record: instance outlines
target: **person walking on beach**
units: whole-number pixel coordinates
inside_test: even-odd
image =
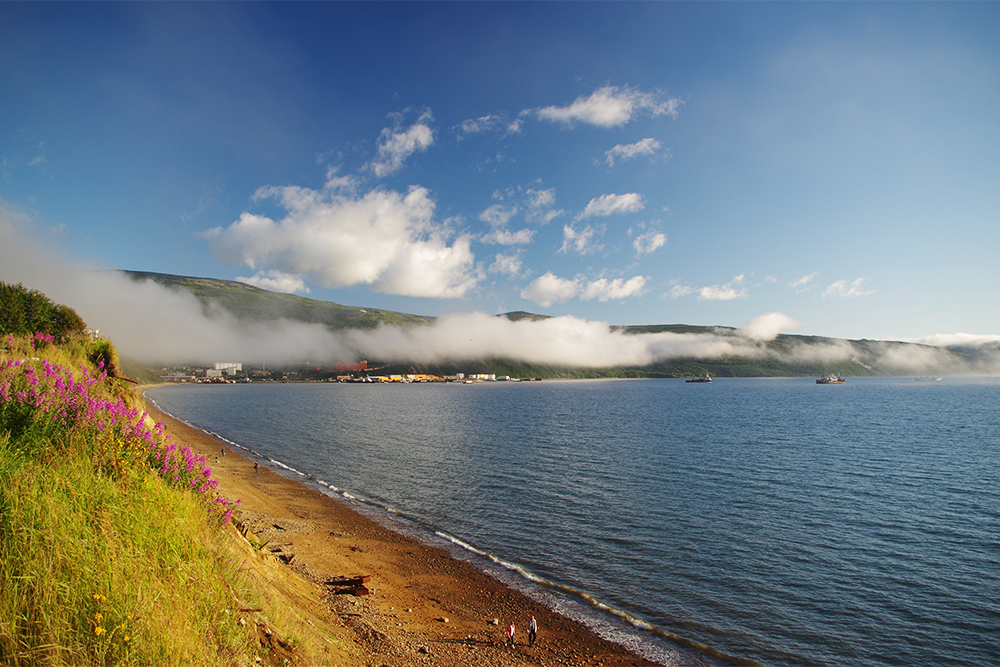
[[[533,646],[536,640],[538,627],[537,622],[533,615],[527,625],[527,630],[529,646]]]
[[[511,647],[515,647],[515,632],[516,630],[515,625],[512,621],[507,628],[507,638]]]

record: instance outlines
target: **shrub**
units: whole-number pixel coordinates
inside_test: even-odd
[[[63,343],[75,336],[86,335],[86,324],[72,308],[56,304],[39,291],[26,289],[21,282],[14,286],[0,281],[0,335],[24,336],[39,332],[50,334],[56,342]]]

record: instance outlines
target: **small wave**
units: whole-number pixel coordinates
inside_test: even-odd
[[[420,531],[430,528],[434,535],[459,548],[493,564],[531,584],[583,602],[588,608],[599,611],[597,615],[573,613],[567,614],[605,638],[625,646],[649,659],[668,665],[675,663],[678,656],[676,648],[648,651],[649,646],[636,645],[634,636],[631,640],[623,630],[615,630],[607,619],[612,616],[649,636],[664,640],[669,644],[719,659],[725,664],[747,665],[751,667],[760,667],[756,663],[734,659],[711,648],[675,635],[608,604],[579,589],[547,580],[524,567],[477,548],[471,544],[457,537],[432,528],[418,518],[409,516],[387,505],[371,499],[360,497],[298,470],[276,459],[262,455],[249,448],[232,441],[214,432],[199,427],[171,414],[149,399],[163,413],[219,440],[234,448],[252,453],[282,469],[315,482],[317,490],[327,489],[349,501],[392,515],[395,521],[403,523],[393,528],[397,530],[403,526],[417,527],[417,534],[412,535],[420,540]],[[566,614],[567,609],[556,609],[563,604],[548,605],[559,613]],[[704,664],[699,658],[697,664]]]
[[[441,531],[434,531],[435,535],[460,548],[479,557],[484,558],[508,571],[515,573],[530,582],[582,601],[591,608],[598,610],[601,614],[610,615],[645,633],[688,650],[715,658],[725,664],[736,664],[751,667],[761,667],[756,662],[738,659],[720,652],[708,646],[678,636],[602,601],[584,591],[548,580],[533,573],[523,566],[504,560],[461,539]],[[611,639],[627,645],[631,642],[622,641],[622,637],[612,634]],[[595,628],[585,619],[578,619],[599,632],[600,628]],[[651,656],[661,660],[664,656]],[[633,650],[639,647],[632,646]]]

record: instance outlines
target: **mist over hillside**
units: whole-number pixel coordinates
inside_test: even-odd
[[[238,282],[133,271],[106,275],[109,280],[121,275],[147,298],[165,304],[164,321],[174,323],[170,341],[161,340],[159,345],[135,344],[128,336],[118,344],[145,363],[206,363],[223,360],[270,364],[297,363],[330,364],[364,359],[400,369],[454,372],[456,365],[474,372],[561,377],[585,376],[676,377],[708,373],[717,376],[802,376],[834,372],[849,375],[965,374],[995,373],[1000,366],[1000,343],[946,347],[893,341],[849,340],[780,333],[798,324],[780,313],[769,313],[739,327],[683,325],[630,326],[521,312],[498,315],[463,313],[434,318],[397,312],[348,306],[268,291]]]

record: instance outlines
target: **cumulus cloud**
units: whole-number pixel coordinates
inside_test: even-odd
[[[502,204],[494,204],[479,214],[479,219],[491,225],[492,229],[481,237],[482,242],[492,244],[507,245],[528,244],[532,242],[535,232],[529,229],[522,229],[514,232],[504,228],[507,224],[518,212],[518,206],[506,206]]]
[[[729,283],[722,285],[716,285],[703,287],[698,290],[698,296],[699,300],[720,300],[725,301],[745,298],[748,294],[748,290],[743,284],[745,278],[743,274],[734,277]]]
[[[561,278],[549,271],[528,285],[521,293],[521,297],[539,304],[543,307],[548,308],[554,303],[565,302],[578,294],[580,289],[578,281]]]
[[[577,219],[583,219],[591,217],[606,217],[611,215],[637,212],[644,208],[644,203],[640,194],[634,193],[619,194],[608,194],[592,199]]]
[[[791,331],[799,328],[800,323],[780,312],[773,312],[755,318],[740,328],[740,332],[748,338],[759,341],[767,341],[775,339],[779,333]]]
[[[433,133],[431,129],[426,123],[431,120],[429,113],[424,113],[419,121],[404,130],[384,129],[378,141],[377,158],[370,163],[369,167],[376,176],[381,177],[392,174],[399,170],[406,159],[415,152],[425,150],[433,144]]]
[[[605,152],[606,161],[610,166],[614,166],[616,159],[620,159],[627,160],[646,155],[651,156],[655,155],[661,148],[660,142],[653,138],[645,138],[633,144],[619,144]]]
[[[403,295],[441,298],[462,296],[475,287],[481,276],[475,265],[469,236],[459,236],[449,244],[453,232],[433,222],[434,205],[425,188],[413,187],[405,194],[387,190],[373,190],[361,197],[345,194],[337,187],[318,190],[291,186],[280,188],[264,188],[257,194],[278,200],[288,213],[281,221],[246,212],[227,228],[217,227],[203,233],[214,255],[224,262],[300,276],[328,288],[366,284],[376,291]]]
[[[868,282],[869,278],[863,277],[850,282],[846,280],[839,280],[829,285],[824,292],[824,297],[837,298],[851,298],[873,294],[876,290],[868,290],[864,289],[864,285]]]
[[[565,302],[573,298],[584,300],[597,300],[603,302],[642,295],[647,279],[642,276],[635,276],[627,280],[621,278],[610,280],[603,278],[591,281],[578,277],[572,280],[561,278],[550,272],[548,272],[531,283],[522,291],[521,296],[546,308],[555,303]]]
[[[235,277],[236,281],[258,287],[262,289],[283,293],[309,293],[310,291],[301,276],[292,275],[273,270],[257,272],[253,277]]]
[[[563,215],[564,211],[560,209],[555,209],[555,189],[550,189],[540,190],[528,189],[525,193],[526,218],[531,221],[538,222],[542,224],[546,224],[556,217]]]
[[[676,299],[695,294],[699,300],[711,300],[728,301],[748,297],[749,291],[744,285],[745,276],[741,274],[735,277],[727,284],[699,287],[688,286],[678,282],[674,284],[669,292],[663,296]]]
[[[665,246],[667,242],[667,235],[663,233],[650,230],[636,237],[633,241],[633,246],[637,256],[651,253],[661,247]]]
[[[496,227],[506,225],[514,216],[518,210],[516,206],[506,206],[502,204],[493,204],[479,214],[479,219],[490,224],[491,226]]]
[[[566,107],[550,106],[523,113],[533,113],[543,120],[548,120],[571,126],[578,122],[606,128],[622,126],[639,116],[652,116],[667,115],[676,117],[681,101],[676,98],[667,98],[660,92],[644,92],[630,87],[604,86],[587,97],[580,97]]]
[[[582,230],[576,230],[572,225],[565,225],[563,231],[563,244],[558,252],[567,252],[570,250],[574,250],[580,254],[585,255],[600,250],[603,246],[594,242],[594,239],[600,231],[589,225],[585,226]]]
[[[603,302],[621,299],[642,294],[647,280],[644,276],[635,276],[627,280],[621,279],[608,280],[603,278],[589,282],[583,287],[580,299],[585,300],[596,299]]]
[[[505,254],[499,253],[495,255],[495,260],[490,267],[489,272],[505,274],[513,277],[520,274],[522,267],[522,261],[519,255],[515,254]]]

